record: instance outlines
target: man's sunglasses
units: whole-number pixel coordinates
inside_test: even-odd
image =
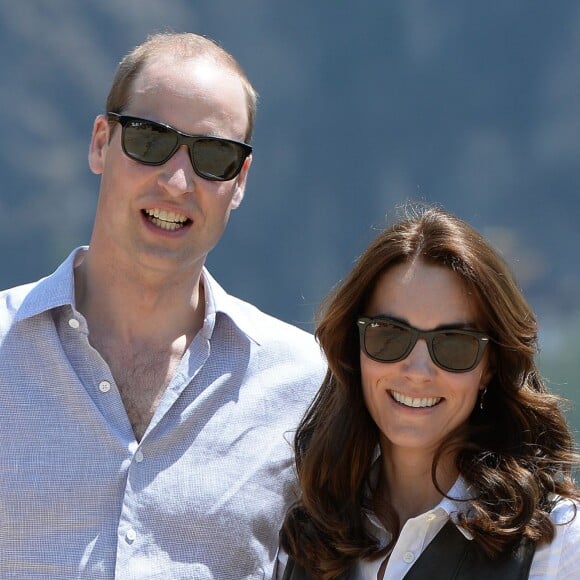
[[[461,329],[446,329],[427,331],[422,331],[394,319],[383,317],[370,318],[361,316],[357,321],[359,330],[361,348],[372,359],[380,362],[393,363],[404,359],[411,353],[418,339],[425,339],[430,356],[434,364],[443,369],[450,372],[467,372],[475,368],[480,361],[486,348],[490,341],[490,337],[481,332]]]
[[[222,138],[187,134],[167,125],[140,118],[109,112],[108,117],[122,125],[122,148],[126,155],[132,159],[147,165],[161,165],[167,162],[175,153],[181,145],[187,145],[192,165],[196,174],[205,179],[215,181],[227,181],[233,179],[239,174],[245,160],[252,152],[252,147],[244,143]]]

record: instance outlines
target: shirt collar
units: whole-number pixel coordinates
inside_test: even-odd
[[[261,318],[257,316],[258,310],[253,306],[243,301],[228,294],[216,281],[204,266],[202,273],[202,282],[204,286],[205,302],[205,317],[204,326],[202,332],[207,340],[211,337],[218,312],[224,314],[235,324],[237,328],[251,340],[259,345],[264,341],[257,322]]]
[[[460,501],[463,500],[470,499],[474,496],[472,488],[471,488],[460,474],[451,489],[445,494],[449,497],[444,497],[438,505],[450,515],[457,513],[464,513],[468,511],[469,505],[469,501]]]
[[[67,258],[54,273],[34,283],[21,287],[24,291],[21,295],[21,299],[15,319],[17,321],[32,317],[54,308],[67,305],[74,307],[74,265],[81,260],[88,247],[82,246],[72,251]]]
[[[461,513],[468,513],[470,509],[470,504],[467,500],[474,497],[473,490],[460,474],[454,484],[446,494],[449,497],[443,497],[439,504],[427,512],[416,517],[421,518],[428,517],[429,514],[443,514],[457,524],[457,516]],[[376,516],[371,510],[363,509],[367,518],[374,527],[384,531],[382,524]],[[371,471],[371,478],[373,479],[377,477],[380,461],[377,457]],[[473,537],[468,531],[457,525],[458,530],[468,539],[472,541]]]
[[[72,251],[67,258],[57,269],[54,273],[36,282],[22,287],[22,297],[15,320],[23,320],[34,316],[51,309],[66,305],[75,306],[74,293],[74,267],[82,261],[88,246],[81,246]],[[256,324],[256,308],[228,294],[216,281],[204,267],[202,274],[202,281],[205,292],[205,321],[202,333],[209,339],[213,331],[217,313],[223,313],[250,339],[259,345],[263,342],[260,330]]]
[[[460,475],[452,487],[447,493],[448,497],[444,497],[435,509],[440,509],[444,510],[452,521],[457,524],[457,516],[460,514],[468,514],[471,508],[470,502],[466,501],[475,496],[473,490]],[[468,531],[457,525],[458,530],[468,539],[472,541],[473,537]]]

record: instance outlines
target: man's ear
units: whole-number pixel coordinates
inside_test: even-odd
[[[234,209],[238,208],[242,201],[244,196],[248,172],[252,162],[252,155],[249,155],[245,160],[241,170],[236,179],[236,182],[234,186],[234,191],[230,205],[230,209]]]
[[[109,145],[110,125],[105,115],[100,115],[95,118],[89,150],[88,160],[91,171],[96,174],[100,174],[103,173],[105,163],[106,153]]]

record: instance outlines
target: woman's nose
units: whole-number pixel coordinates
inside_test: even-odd
[[[423,339],[419,339],[407,357],[402,361],[404,366],[403,367],[407,374],[419,377],[431,377],[436,371],[436,366],[433,362],[430,355],[426,341]]]

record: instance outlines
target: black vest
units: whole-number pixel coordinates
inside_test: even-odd
[[[523,539],[514,551],[506,556],[499,559],[492,559],[487,556],[475,541],[468,540],[451,521],[448,521],[420,556],[404,577],[405,580],[524,580],[528,578],[535,549],[535,545],[527,539]],[[282,580],[315,580],[302,569],[290,557]],[[344,580],[348,580],[349,574],[340,577]]]

